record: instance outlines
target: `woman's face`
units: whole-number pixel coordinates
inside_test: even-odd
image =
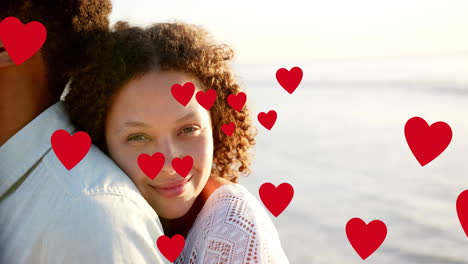
[[[196,92],[201,90],[196,80],[182,73],[176,72],[158,72],[154,71],[144,75],[140,78],[131,81],[116,93],[107,116],[105,132],[107,146],[111,157],[125,172],[133,181],[139,189],[144,197],[160,216],[167,219],[173,219],[183,216],[191,207],[195,199],[203,189],[210,175],[213,158],[213,142],[211,118],[209,112],[200,105],[193,96],[190,102],[184,107],[171,95],[171,87],[175,84],[182,85],[187,82],[192,82],[196,88]],[[141,170],[137,162],[139,155],[145,153],[151,155],[159,151],[165,156],[165,163],[160,173],[152,180]],[[183,158],[190,155],[193,159],[193,167],[185,178],[178,174],[172,167],[172,160],[177,157]],[[161,187],[170,185],[174,186],[179,184],[177,188],[167,189]]]

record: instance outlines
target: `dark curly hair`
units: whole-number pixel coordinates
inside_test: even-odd
[[[194,77],[201,82],[203,90],[214,89],[218,97],[210,111],[213,128],[214,149],[212,175],[221,177],[236,183],[241,173],[246,175],[250,174],[251,154],[249,150],[255,143],[255,137],[258,132],[253,125],[247,105],[239,112],[230,107],[227,102],[227,96],[231,94],[237,94],[242,91],[235,79],[229,63],[234,54],[232,49],[225,45],[216,44],[205,30],[198,26],[179,22],[173,23],[158,23],[148,28],[130,27],[127,23],[119,22],[103,41],[92,48],[100,51],[96,59],[85,65],[73,75],[69,93],[65,100],[65,105],[70,114],[71,120],[79,129],[89,133],[94,143],[104,151],[108,153],[104,135],[106,114],[111,104],[112,96],[128,82],[144,74],[156,69],[162,71],[179,71]],[[234,121],[236,128],[235,133],[231,136],[224,135],[220,126]]]
[[[9,16],[13,16],[21,20],[24,24],[35,21],[41,22],[47,28],[47,39],[42,49],[42,53],[45,63],[49,90],[55,101],[58,101],[64,89],[69,77],[68,73],[74,71],[74,67],[83,63],[86,59],[85,48],[88,42],[97,39],[96,34],[109,30],[109,22],[108,17],[111,11],[112,6],[109,0],[0,0],[0,21]]]

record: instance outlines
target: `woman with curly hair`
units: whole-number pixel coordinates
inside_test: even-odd
[[[239,176],[249,174],[251,159],[250,149],[255,143],[256,130],[253,126],[249,109],[246,105],[239,111],[232,108],[226,100],[230,94],[236,95],[242,91],[235,79],[229,64],[234,52],[225,45],[217,45],[202,27],[181,23],[160,23],[145,29],[130,26],[121,21],[104,41],[96,44],[96,60],[83,66],[74,74],[65,103],[73,123],[80,129],[89,133],[95,143],[116,162],[133,181],[147,201],[159,215],[165,234],[170,237],[179,234],[186,238],[186,245],[175,263],[289,263],[279,241],[277,232],[266,211],[256,198],[237,182]],[[152,176],[144,166],[144,157],[153,162],[160,158],[160,169],[155,167]],[[221,130],[222,126],[233,122],[236,127],[232,135],[227,135]],[[184,173],[176,168],[181,159],[188,163],[188,169]],[[210,93],[217,95],[212,102],[198,103]],[[176,97],[176,90],[185,91],[185,100]]]

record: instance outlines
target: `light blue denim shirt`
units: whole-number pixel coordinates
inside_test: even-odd
[[[42,113],[0,147],[0,264],[12,264],[35,263],[42,264],[65,263],[97,263],[101,264],[114,263],[169,263],[160,253],[156,246],[156,239],[163,234],[159,220],[155,212],[143,198],[134,184],[109,158],[93,145],[83,160],[69,171],[60,162],[51,147],[51,136],[57,129],[63,129],[71,133],[76,131],[69,121],[62,102],[58,102]]]

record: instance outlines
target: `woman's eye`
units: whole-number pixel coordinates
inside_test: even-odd
[[[142,134],[136,134],[138,135],[134,135],[128,136],[127,140],[130,141],[138,141],[145,140],[146,138],[146,136]]]
[[[197,127],[191,126],[193,127],[188,127],[183,129],[182,131],[185,133],[189,133],[194,132],[199,129],[195,128]]]

